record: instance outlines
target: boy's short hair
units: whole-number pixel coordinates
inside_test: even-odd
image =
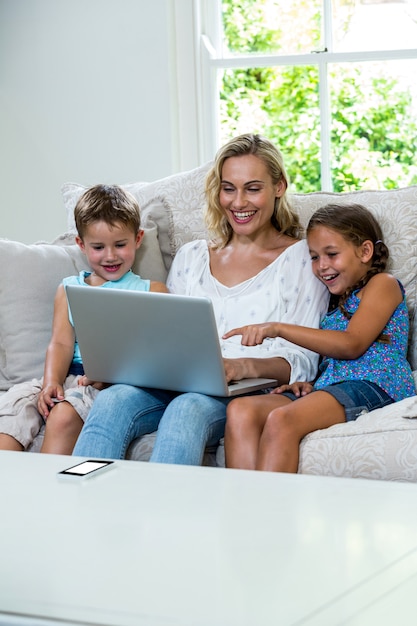
[[[79,199],[75,207],[74,212],[75,222],[79,237],[83,238],[87,226],[98,221],[103,221],[110,225],[120,222],[129,228],[136,235],[140,229],[140,208],[134,196],[117,185],[110,185],[98,184],[86,190]]]

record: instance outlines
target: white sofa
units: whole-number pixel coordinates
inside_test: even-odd
[[[3,270],[0,277],[0,394],[12,385],[42,375],[45,350],[50,337],[54,292],[62,278],[85,268],[84,258],[74,243],[73,207],[85,187],[75,183],[66,183],[61,190],[68,221],[68,231],[53,242],[28,245],[7,240],[0,240],[0,257]],[[339,425],[309,434],[301,443],[299,473],[409,481],[417,481],[417,396],[359,417],[355,422]],[[164,280],[175,252],[185,242],[207,236],[203,218],[204,200],[204,179],[210,163],[199,168],[150,183],[135,183],[124,185],[139,201],[145,233],[144,242],[138,252],[134,269],[144,277]],[[417,186],[389,191],[361,191],[342,194],[323,193],[293,194],[293,203],[305,225],[315,209],[328,202],[346,203],[357,202],[369,208],[380,221],[391,256],[390,271],[400,279],[406,288],[411,322],[409,357],[413,370],[417,370]],[[133,442],[128,452],[128,458],[148,461],[155,437],[152,433]],[[224,449],[222,444],[215,450],[207,450],[204,462],[210,465],[224,465]],[[29,450],[38,452],[42,439],[42,431]]]

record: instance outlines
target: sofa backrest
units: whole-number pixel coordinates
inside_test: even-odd
[[[335,203],[343,205],[352,203],[361,204],[370,210],[379,221],[384,235],[384,240],[390,251],[389,270],[401,281],[405,288],[410,315],[410,340],[409,357],[413,370],[417,368],[417,185],[408,187],[390,190],[366,190],[343,193],[319,192],[289,195],[304,227],[315,210],[326,204]],[[149,183],[131,183],[125,186],[137,199],[141,208],[144,225],[151,227],[156,225],[159,242],[167,271],[176,252],[181,245],[189,241],[208,237],[204,221],[204,211],[205,205],[204,188],[205,178],[211,166],[211,161],[198,168],[177,174]],[[69,229],[74,229],[73,212],[76,200],[85,188],[74,183],[69,183],[63,186],[64,203],[67,211]]]

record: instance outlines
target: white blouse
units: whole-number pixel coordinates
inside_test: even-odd
[[[240,336],[235,336],[223,341],[222,335],[227,331],[244,325],[272,321],[284,322],[317,328],[328,307],[329,293],[327,289],[312,273],[309,251],[305,240],[300,241],[291,246],[255,276],[233,287],[226,287],[211,275],[208,243],[204,240],[198,240],[181,246],[174,259],[167,280],[167,286],[172,293],[208,297],[212,299],[222,352],[224,358],[264,358],[281,357],[287,360],[291,367],[290,382],[305,380],[311,380],[315,377],[318,363],[318,355],[281,338],[267,339],[259,346],[242,346]]]

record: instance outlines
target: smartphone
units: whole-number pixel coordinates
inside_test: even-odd
[[[102,470],[110,468],[114,463],[114,461],[108,460],[87,460],[69,468],[58,472],[58,477],[69,478],[84,478],[99,474]]]

